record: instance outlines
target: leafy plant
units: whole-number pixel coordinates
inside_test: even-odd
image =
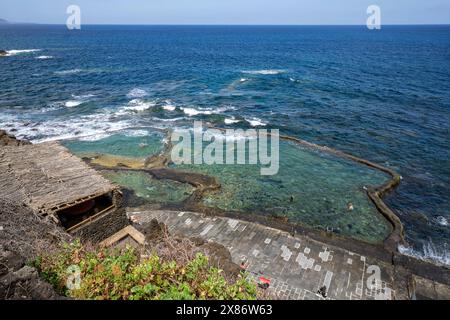
[[[164,261],[155,253],[144,259],[133,249],[128,247],[122,250],[98,248],[87,249],[79,241],[63,245],[57,253],[41,255],[34,263],[40,272],[41,276],[53,285],[62,294],[77,299],[135,300],[146,300],[159,299],[163,300],[222,299],[230,300],[235,299],[256,299],[257,291],[255,283],[247,278],[247,274],[242,274],[232,281],[220,269],[210,266],[208,257],[201,253],[197,253],[194,258],[184,263],[177,261]],[[79,271],[79,286],[69,289],[66,284],[72,274],[67,270],[71,266],[77,266]]]

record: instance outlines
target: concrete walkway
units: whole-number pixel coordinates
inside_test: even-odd
[[[327,286],[327,299],[347,299],[351,300],[370,299],[408,299],[406,288],[400,289],[394,289],[393,281],[395,272],[392,266],[351,252],[340,248],[333,247],[306,237],[300,236],[293,237],[287,233],[253,223],[221,217],[207,217],[199,213],[164,211],[141,211],[129,209],[128,216],[138,224],[145,224],[154,219],[165,223],[172,234],[180,234],[190,237],[199,237],[222,244],[230,250],[234,262],[239,264],[243,261],[247,262],[249,273],[258,280],[261,275],[271,280],[270,290],[275,292],[281,299],[325,299],[316,293],[320,287]]]

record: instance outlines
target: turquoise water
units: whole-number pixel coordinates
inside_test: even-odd
[[[201,173],[218,178],[221,185],[220,191],[204,195],[202,202],[207,207],[250,214],[274,215],[284,217],[288,217],[290,221],[321,230],[331,230],[336,233],[374,243],[379,243],[389,235],[390,227],[367,197],[364,187],[381,185],[389,179],[386,175],[362,165],[328,154],[307,148],[282,140],[280,144],[280,168],[278,174],[271,176],[261,176],[261,165],[228,165],[169,165],[173,169]],[[102,173],[112,181],[124,187],[134,190],[137,196],[150,204],[180,204],[192,194],[193,190],[191,186],[168,180],[158,180],[143,172],[116,172],[106,171]],[[142,137],[119,134],[95,141],[68,141],[64,144],[73,151],[80,154],[89,154],[94,151],[115,156],[141,159],[154,154],[158,154],[162,149],[164,137],[160,134],[149,131],[148,146],[150,154],[141,149]],[[352,211],[348,210],[349,202],[355,207]],[[248,155],[248,142],[245,149]],[[207,142],[202,147],[207,148]]]
[[[203,201],[206,206],[215,207],[228,211],[235,211],[260,214],[268,214],[286,217],[292,222],[323,230],[332,230],[336,233],[371,242],[381,242],[389,233],[390,227],[368,198],[363,188],[367,186],[374,186],[381,185],[390,178],[379,172],[358,164],[316,151],[301,147],[292,142],[280,141],[280,169],[277,175],[271,176],[261,176],[260,171],[260,165],[172,165],[177,169],[202,173],[212,176],[218,177],[221,187],[220,191],[206,196]],[[353,204],[354,210],[348,211],[348,203]]]
[[[160,180],[152,178],[149,174],[141,172],[125,172],[127,173],[119,172],[101,172],[106,178],[119,185],[135,191],[135,195],[150,204],[177,204],[187,199],[193,192],[193,188],[189,185],[167,180]]]
[[[158,132],[143,129],[139,130],[128,130],[123,133],[117,133],[102,139],[94,139],[94,141],[89,141],[90,136],[86,138],[89,140],[67,140],[63,141],[63,145],[70,149],[73,153],[81,155],[104,154],[127,157],[145,158],[149,156],[149,155],[158,154],[163,151],[164,147],[163,140],[163,134]]]

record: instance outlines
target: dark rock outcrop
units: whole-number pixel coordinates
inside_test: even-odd
[[[40,279],[38,272],[35,268],[25,264],[26,259],[24,257],[17,253],[0,246],[0,299],[5,300],[30,300],[32,299],[45,300],[64,299],[58,295],[50,284]]]
[[[56,249],[61,242],[70,240],[70,236],[53,223],[43,220],[33,213],[29,207],[6,200],[0,199],[0,300],[7,299],[57,299],[61,298],[53,289],[51,285],[40,278],[37,270],[29,265],[41,252]]]
[[[0,58],[2,56],[6,56],[8,54],[7,51],[1,50],[0,51]]]
[[[152,241],[154,240],[163,238],[165,234],[168,234],[168,230],[165,224],[157,221],[156,219],[152,219],[151,222],[142,229],[142,233],[146,236],[146,241]]]
[[[5,131],[4,130],[0,130],[0,146],[16,146],[32,144],[30,142],[22,140],[20,140],[9,134]]]
[[[208,255],[212,264],[213,265],[218,267],[223,270],[227,274],[235,277],[239,275],[242,270],[237,264],[232,261],[232,257],[230,251],[224,246],[216,242],[207,242],[200,238],[191,238],[191,241],[195,241],[195,242],[199,249],[200,249]]]

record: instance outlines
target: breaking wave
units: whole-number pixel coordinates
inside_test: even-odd
[[[154,102],[149,102],[139,99],[133,99],[127,104],[129,105],[119,108],[118,111],[114,114],[118,115],[122,115],[132,113],[142,112],[151,108],[155,106],[157,104]]]
[[[261,119],[257,118],[252,118],[250,119],[245,119],[250,125],[254,127],[261,126],[265,126],[268,124],[264,122]]]
[[[276,75],[281,74],[286,72],[285,70],[271,69],[265,69],[267,70],[262,70],[246,71],[242,71],[242,73],[256,75]]]
[[[448,226],[449,224],[447,218],[446,218],[442,216],[437,216],[439,217],[434,218],[435,221],[438,225],[443,226]]]
[[[236,117],[230,117],[232,118],[228,118],[224,119],[224,123],[227,124],[233,124],[238,123],[241,121],[237,119],[234,118]]]
[[[81,69],[69,69],[71,70],[55,71],[54,74],[59,75],[66,75],[75,74],[83,72],[83,70]]]
[[[114,122],[110,121],[111,114],[98,113],[74,118],[55,119],[42,122],[29,123],[29,121],[13,119],[5,124],[5,128],[11,130],[14,135],[19,138],[29,140],[34,143],[58,140],[64,140],[77,138],[86,139],[93,141],[100,139],[117,131],[126,129],[135,125],[129,120],[123,120]]]
[[[84,103],[83,101],[72,100],[70,101],[65,102],[65,107],[71,108],[74,107],[78,106]]]
[[[44,56],[40,56],[36,57],[36,59],[43,60],[51,59],[54,57],[52,56],[48,56],[42,55]]]
[[[176,106],[169,100],[166,100],[164,105],[162,107],[164,110],[169,111],[174,111],[176,110]]]
[[[91,98],[96,96],[93,94],[77,95],[72,94],[72,97],[77,100],[85,100]]]
[[[214,108],[200,108],[196,109],[191,107],[181,107],[180,109],[187,115],[191,117],[193,116],[200,115],[208,115],[219,114],[225,112],[229,110],[235,110],[235,108],[230,106],[226,106],[228,107],[221,107],[213,109]]]
[[[91,94],[81,95],[76,95],[72,94],[72,99],[65,101],[56,102],[52,103],[47,107],[43,108],[39,111],[46,113],[45,112],[57,110],[61,108],[62,107],[71,108],[76,107],[84,103],[89,102],[89,99],[95,96],[96,95]]]
[[[128,98],[141,98],[146,96],[147,94],[147,92],[145,90],[137,88],[135,88],[131,90],[127,95]]]
[[[431,240],[424,244],[423,245],[422,251],[418,251],[411,247],[407,247],[399,245],[398,249],[400,253],[409,256],[425,261],[429,261],[443,265],[450,266],[450,252],[445,243],[443,248],[438,248]]]
[[[171,118],[165,119],[155,117],[151,118],[155,121],[160,122],[174,122],[181,121],[185,119],[184,117]]]
[[[7,56],[13,56],[26,53],[31,53],[41,51],[41,49],[27,49],[23,50],[7,50]]]

